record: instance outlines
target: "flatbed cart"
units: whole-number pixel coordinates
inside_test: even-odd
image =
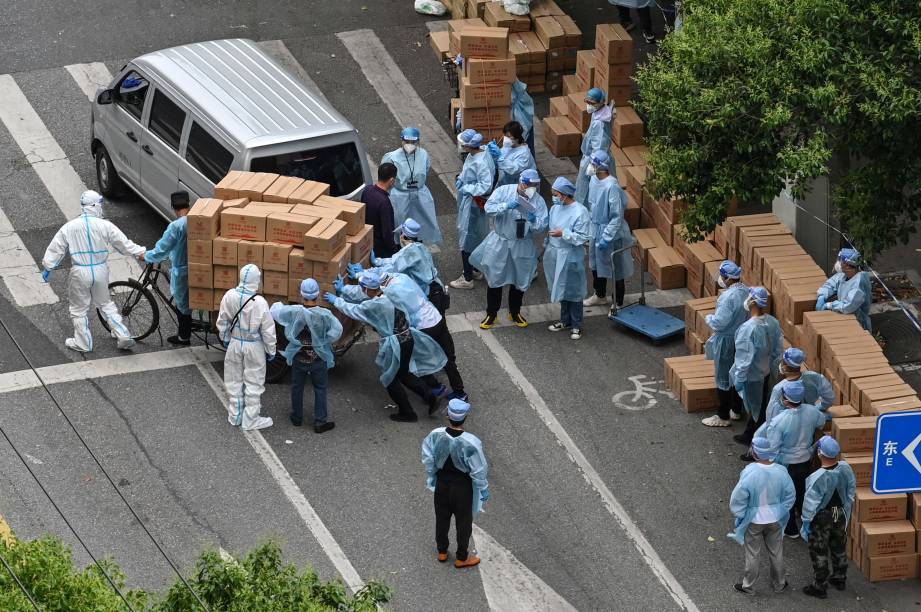
[[[656,308],[646,305],[645,292],[645,276],[647,268],[647,251],[644,251],[642,258],[641,273],[641,289],[640,296],[637,301],[623,307],[612,306],[608,316],[609,320],[639,333],[649,338],[655,342],[660,342],[670,337],[684,333],[685,325],[683,321]],[[614,267],[614,258],[619,254],[631,248],[633,244],[613,251],[611,255],[612,267]]]

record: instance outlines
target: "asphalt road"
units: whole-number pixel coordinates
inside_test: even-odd
[[[473,292],[452,292],[452,320],[460,363],[474,407],[468,427],[483,439],[489,460],[492,498],[476,523],[528,571],[502,586],[525,602],[526,585],[541,584],[577,610],[674,610],[682,603],[701,610],[787,610],[791,605],[816,610],[906,610],[918,605],[917,581],[871,585],[852,569],[848,592],[818,603],[798,593],[809,578],[809,557],[801,541],[787,545],[788,572],[795,592],[777,598],[762,588],[752,600],[730,589],[741,568],[742,550],[724,536],[731,526],[727,499],[742,466],[729,432],[700,427],[699,416],[685,414],[661,385],[663,357],[685,353],[680,341],[657,345],[613,327],[603,316],[589,316],[581,342],[548,332],[537,308],[530,329],[503,328],[483,333],[470,326],[486,303],[480,286]],[[332,372],[330,408],[338,428],[322,436],[289,425],[287,385],[268,386],[264,409],[277,423],[255,440],[228,426],[219,400],[197,366],[152,338],[132,352],[149,355],[157,365],[131,374],[96,324],[97,350],[86,359],[65,350],[62,341],[70,332],[64,273],[52,277],[57,303],[20,308],[0,282],[0,316],[35,367],[60,381],[48,387],[119,488],[170,556],[186,570],[204,547],[219,547],[238,555],[268,537],[281,541],[289,561],[313,565],[326,578],[337,574],[328,541],[316,537],[293,490],[301,494],[359,577],[384,579],[396,588],[395,610],[498,610],[496,589],[485,574],[509,568],[496,564],[462,572],[434,563],[432,504],[419,460],[419,442],[439,419],[404,426],[387,420],[371,343],[354,346]],[[64,66],[102,61],[111,73],[137,54],[177,44],[229,36],[281,41],[326,97],[357,127],[373,160],[396,146],[401,126],[336,34],[366,28],[372,30],[428,109],[446,128],[447,87],[427,42],[427,19],[412,12],[410,0],[369,2],[160,2],[154,7],[138,2],[55,3],[44,1],[7,3],[0,11],[6,34],[0,42],[0,74],[9,74],[84,184],[94,186],[86,96]],[[94,554],[116,558],[135,585],[160,590],[172,579],[169,569],[42,388],[27,384],[14,389],[11,380],[29,367],[8,335],[0,332],[0,424]],[[0,207],[36,262],[65,217],[9,130],[0,123]],[[24,538],[51,531],[73,544],[81,563],[88,559],[9,446],[0,443],[1,512]],[[166,223],[135,198],[111,204],[109,216],[136,242],[152,245]],[[445,281],[459,275],[452,197],[441,183],[431,180],[446,244],[435,260]],[[614,18],[606,2],[562,2],[588,34],[584,46],[590,47],[594,23]],[[617,407],[612,397],[647,383],[633,410]],[[525,299],[532,306],[549,301],[542,275]],[[675,307],[687,297],[680,293],[656,297]],[[560,605],[534,604],[529,609],[560,609]],[[163,335],[174,333],[168,320]]]

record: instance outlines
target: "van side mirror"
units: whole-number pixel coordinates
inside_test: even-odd
[[[96,99],[97,104],[104,105],[112,104],[114,100],[114,94],[112,89],[106,89],[99,93]]]

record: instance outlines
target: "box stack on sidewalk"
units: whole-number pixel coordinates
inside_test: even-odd
[[[322,183],[274,174],[232,171],[215,186],[214,198],[203,198],[195,202],[188,215],[188,245],[190,304],[192,309],[216,311],[225,292],[239,284],[239,268],[251,262],[262,269],[262,293],[268,301],[300,302],[299,285],[308,276],[317,279],[323,290],[333,291],[333,282],[339,274],[345,276],[347,263],[358,262],[368,266],[373,239],[373,227],[365,224],[365,204],[329,196],[329,185]]]

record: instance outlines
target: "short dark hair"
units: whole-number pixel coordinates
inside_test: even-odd
[[[524,138],[523,135],[523,127],[519,122],[515,121],[510,121],[503,126],[503,133],[509,134],[519,142],[522,142]]]
[[[397,175],[397,168],[393,163],[388,162],[381,164],[378,168],[378,182],[385,182],[395,178]]]
[[[188,191],[177,191],[170,194],[170,202],[172,209],[177,211],[189,208],[190,199]]]
[[[465,419],[459,421],[455,421],[455,420],[449,418],[449,424],[454,427],[458,427],[463,425],[465,421]]]

